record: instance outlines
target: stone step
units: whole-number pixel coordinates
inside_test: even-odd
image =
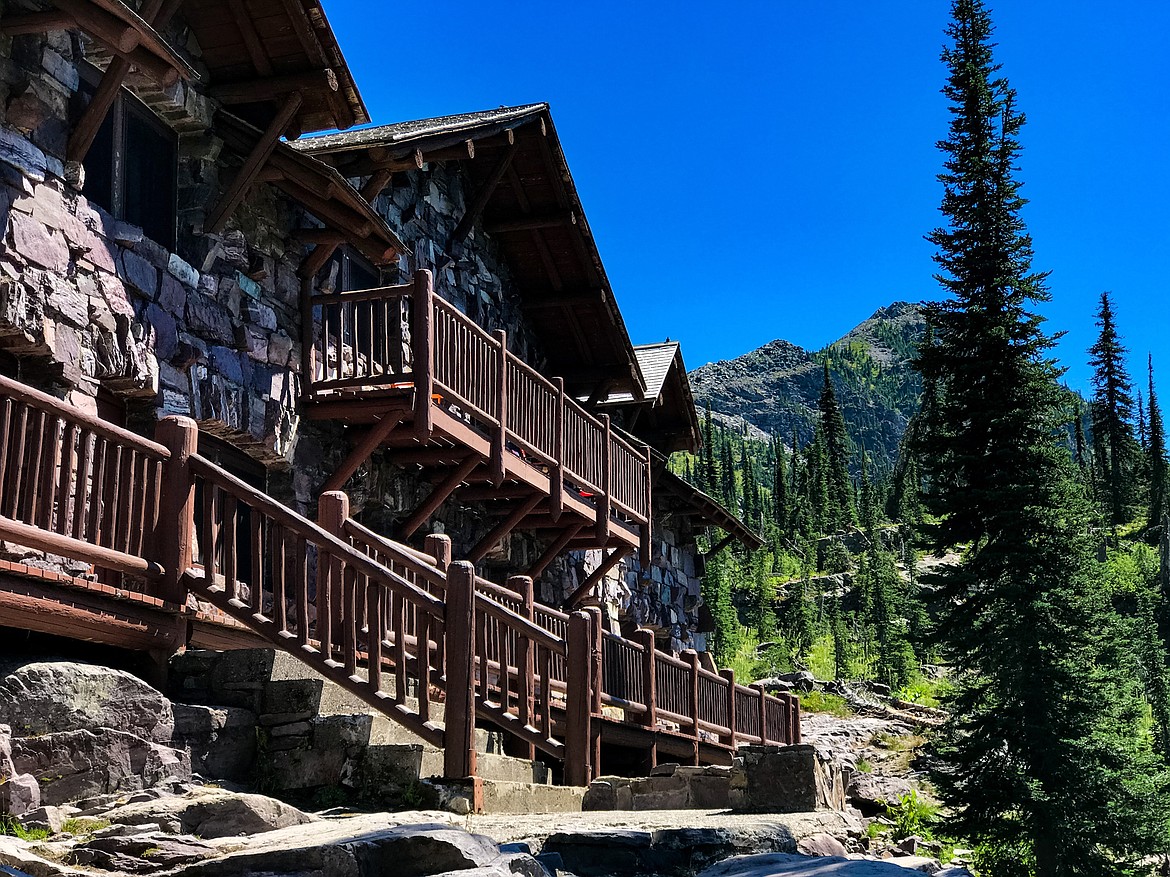
[[[484,813],[514,814],[576,813],[581,811],[585,789],[581,787],[548,785],[485,779],[483,783],[483,809]]]

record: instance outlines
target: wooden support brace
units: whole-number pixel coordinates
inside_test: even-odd
[[[614,567],[633,550],[627,547],[620,547],[612,550],[602,562],[586,579],[579,588],[570,595],[565,602],[566,607],[572,608],[589,596],[591,592]]]
[[[401,526],[399,530],[400,539],[409,539],[430,517],[439,507],[462,483],[466,478],[480,463],[480,458],[474,454],[468,456],[458,465],[434,488],[429,496]]]
[[[568,527],[558,536],[536,562],[527,575],[536,580],[552,562],[585,525],[578,523]]]
[[[714,556],[729,545],[735,538],[734,534],[728,532],[724,537],[717,542],[707,553],[707,556]]]
[[[403,422],[401,418],[387,414],[374,424],[356,444],[339,468],[330,476],[323,486],[322,491],[331,491],[340,490],[348,480],[369,457],[380,447],[395,428]]]
[[[230,186],[222,195],[216,207],[209,215],[204,225],[204,232],[218,233],[241,202],[260,171],[268,161],[280,138],[295,117],[303,101],[299,93],[294,92],[288,98],[253,149]]]
[[[444,776],[448,779],[466,778],[476,775],[475,718],[475,650],[473,646],[475,633],[475,567],[465,560],[452,563],[448,571],[445,614],[445,649],[447,680],[444,741]]]
[[[448,254],[466,238],[475,222],[482,213],[496,188],[507,172],[517,148],[514,143],[509,145],[481,187],[476,193],[448,240],[445,249]]]
[[[516,508],[512,510],[504,520],[498,524],[474,546],[468,554],[468,559],[473,563],[479,563],[505,538],[516,528],[543,499],[542,494],[533,494],[520,503]]]
[[[347,241],[347,237],[338,231],[326,229],[315,229],[296,233],[306,242],[317,244],[313,251],[307,255],[298,269],[298,276],[312,278],[324,267],[339,246]],[[392,173],[387,170],[379,170],[374,173],[361,188],[360,193],[363,199],[372,204],[392,178]],[[321,234],[320,240],[313,240],[310,234]]]

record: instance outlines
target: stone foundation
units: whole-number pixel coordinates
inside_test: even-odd
[[[844,769],[838,763],[827,760],[814,746],[800,744],[789,746],[746,746],[739,749],[730,775],[730,806],[737,811],[765,813],[806,812],[821,810],[844,810],[846,803],[845,793],[847,782]]]

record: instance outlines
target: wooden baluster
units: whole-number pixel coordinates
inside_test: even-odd
[[[134,477],[134,465],[135,451],[129,447],[119,447],[119,465],[117,471],[118,490],[115,509],[117,524],[111,548],[126,552],[129,540],[131,519],[133,515],[135,490]]]
[[[759,728],[760,742],[764,745],[768,745],[767,724],[766,690],[762,684],[758,683],[752,686],[756,690],[758,697]]]
[[[554,377],[553,381],[556,391],[556,397],[553,421],[553,462],[549,469],[550,514],[553,524],[558,522],[564,506],[565,434],[565,412],[566,400],[563,377]]]
[[[370,690],[376,694],[381,691],[382,681],[382,651],[385,634],[385,620],[383,602],[385,592],[381,584],[370,580],[363,575],[367,605],[366,612],[368,626],[367,639],[367,651],[369,682]]]
[[[325,563],[319,555],[317,574],[317,632],[323,654],[329,659],[333,658],[333,632],[337,622],[342,621],[340,599],[343,588],[341,558],[329,555],[329,562]],[[318,524],[325,531],[345,542],[350,542],[345,533],[344,525],[350,514],[349,498],[343,491],[325,491],[318,500]]]
[[[192,566],[195,541],[195,479],[191,467],[191,455],[199,453],[199,428],[190,417],[163,417],[154,428],[154,438],[171,452],[163,466],[163,476],[159,485],[159,502],[158,523],[154,529],[154,544],[159,552],[158,561],[163,570],[160,597],[183,606],[188,601],[182,578]],[[212,570],[209,563],[204,573],[209,586],[212,582]],[[205,496],[212,485],[204,484]]]
[[[429,611],[418,610],[416,658],[418,673],[418,693],[419,715],[424,723],[430,721],[431,704],[430,683],[430,646],[433,619]]]
[[[517,649],[518,695],[518,709],[521,725],[526,728],[534,728],[535,700],[535,644],[528,636],[523,636],[518,639]],[[535,600],[533,579],[526,576],[513,576],[508,579],[508,588],[521,595],[522,605],[521,614],[528,620],[535,623]],[[525,757],[531,760],[537,757],[534,744],[528,743]]]
[[[288,623],[286,581],[287,565],[287,546],[284,527],[273,522],[270,531],[270,538],[272,542],[273,594],[273,610],[278,636],[285,638],[289,637]]]
[[[48,451],[43,472],[40,494],[40,514],[39,521],[34,521],[43,530],[52,531],[57,495],[56,491],[59,469],[64,469],[61,463],[63,440],[62,433],[64,425],[58,416],[48,416],[46,428]]]
[[[345,360],[346,344],[346,334],[349,322],[348,318],[352,306],[347,302],[342,302],[338,308],[337,335],[336,348],[338,352],[338,379],[344,379],[352,376],[351,371],[347,369]],[[356,366],[356,356],[351,354],[351,359]]]
[[[36,409],[34,418],[36,426],[31,429],[32,442],[27,460],[31,465],[31,470],[25,484],[22,514],[20,520],[30,523],[36,523],[38,508],[36,499],[42,465],[42,448],[44,441],[44,433],[46,414],[40,410]]]
[[[223,504],[223,571],[226,588],[226,595],[230,604],[238,608],[248,608],[239,598],[237,542],[238,536],[238,502],[236,496],[225,493]]]
[[[478,684],[478,692],[480,700],[485,703],[491,700],[489,663],[488,652],[488,628],[492,621],[491,617],[485,613],[477,613],[477,617],[473,649],[478,665],[478,670],[475,680]]]
[[[476,775],[474,673],[474,650],[470,648],[475,630],[475,571],[472,563],[461,561],[451,564],[447,580],[446,619],[447,693],[444,740],[444,776],[449,779],[469,777]]]
[[[683,657],[688,662],[689,700],[690,711],[693,720],[692,731],[694,738],[694,764],[699,765],[700,713],[700,668],[698,652],[692,649],[684,650]]]
[[[737,725],[736,702],[736,682],[734,669],[728,668],[720,671],[720,675],[725,680],[727,687],[727,695],[726,702],[727,718],[723,724],[728,728],[728,735],[721,739],[734,751],[736,744]]]
[[[3,487],[7,480],[9,472],[9,447],[13,440],[13,432],[12,427],[14,403],[8,398],[2,398],[0,402],[0,495],[4,494]],[[19,464],[13,468],[20,469]]]
[[[588,786],[592,772],[589,758],[591,753],[592,655],[592,620],[586,612],[575,612],[570,616],[568,636],[567,710],[564,777],[567,785]],[[544,696],[548,697],[547,679]]]
[[[362,682],[357,670],[358,654],[357,590],[356,570],[348,563],[344,563],[342,573],[342,595],[344,666],[347,674],[352,681]]]
[[[431,410],[435,365],[434,346],[434,324],[433,279],[430,271],[424,269],[416,272],[413,285],[412,370],[415,389],[414,412],[414,425],[416,434],[421,442],[429,440],[433,427]]]
[[[402,595],[391,592],[392,607],[391,626],[394,632],[393,657],[396,692],[396,702],[404,703],[407,696],[407,610],[406,601]]]
[[[100,544],[100,530],[103,513],[107,448],[106,440],[95,436],[93,474],[89,497],[88,522],[87,531],[88,541],[95,545]]]
[[[133,497],[133,510],[128,541],[127,553],[141,557],[143,536],[149,505],[151,501],[149,477],[151,461],[144,453],[136,453]]]
[[[13,483],[5,505],[7,518],[18,519],[19,515],[19,501],[21,494],[21,485],[27,462],[25,454],[29,409],[27,405],[20,405],[14,437],[14,447],[11,463],[13,475]]]
[[[551,739],[553,734],[552,717],[551,685],[553,678],[553,653],[548,647],[541,647],[538,652],[540,671],[539,727],[545,739]]]
[[[219,489],[209,481],[204,481],[203,488],[203,505],[204,537],[206,544],[203,549],[206,580],[209,588],[216,590],[222,589],[215,580],[215,575],[219,568],[217,557],[220,545],[219,532],[219,523],[217,514]]]
[[[311,646],[310,634],[308,581],[307,542],[303,536],[298,535],[295,541],[294,556],[293,560],[294,568],[293,583],[297,620],[297,636],[299,645],[302,650],[311,652],[315,650]],[[318,555],[318,566],[323,562],[324,558]]]
[[[81,483],[76,474],[76,469],[79,452],[78,444],[81,436],[81,429],[75,424],[66,424],[63,440],[64,455],[59,468],[56,492],[58,499],[58,513],[53,531],[63,535],[69,535],[75,510]]]
[[[253,618],[262,623],[271,619],[264,612],[264,596],[265,592],[263,570],[265,554],[264,550],[263,525],[264,521],[258,509],[251,509],[249,515],[249,531],[250,579],[248,583],[250,590],[249,596],[253,609]]]
[[[88,430],[82,430],[79,440],[79,457],[76,468],[77,476],[74,505],[72,516],[71,534],[74,539],[84,539],[87,533],[85,525],[89,512],[89,506],[93,503],[90,476],[92,453],[92,447],[96,442],[96,437]],[[157,522],[150,532],[157,534]],[[155,544],[158,549],[157,535],[155,535]]]

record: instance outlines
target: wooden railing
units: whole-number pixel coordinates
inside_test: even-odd
[[[467,418],[492,438],[492,464],[495,477],[503,478],[504,454],[512,453],[547,471],[554,503],[560,502],[564,485],[595,502],[599,532],[614,512],[644,526],[651,518],[650,450],[613,433],[606,415],[595,417],[565,393],[562,379],[548,379],[508,351],[505,331],[488,332],[432,291],[430,273],[421,270],[411,284],[368,290],[317,295],[311,299],[309,344],[311,352],[306,393],[313,399],[339,390],[399,388],[415,390],[416,428],[434,398]]]
[[[122,573],[182,614],[190,591],[445,751],[445,776],[475,775],[475,719],[493,723],[529,748],[564,762],[567,782],[583,785],[598,772],[600,722],[617,719],[690,739],[697,764],[704,744],[731,749],[739,742],[800,742],[797,699],[735,684],[731,670],[717,675],[702,668],[694,651],[679,658],[657,650],[652,631],[640,630],[633,641],[604,630],[599,610],[566,614],[536,602],[530,577],[512,577],[505,588],[477,576],[471,563],[452,561],[449,538],[431,535],[423,552],[386,539],[351,519],[346,494],[331,491],[320,498],[318,523],[308,520],[197,454],[198,427],[188,418],[165,418],[155,443],[101,421],[37,391],[0,376],[0,539],[93,565],[97,574]],[[443,726],[434,719],[438,697],[444,702]]]

